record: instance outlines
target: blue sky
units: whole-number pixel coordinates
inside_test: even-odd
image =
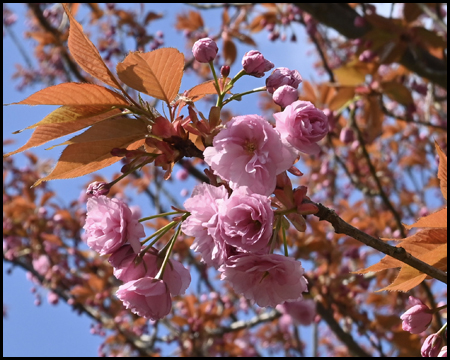
[[[26,279],[24,270],[16,268],[9,276],[5,271],[12,266],[3,264],[3,302],[7,308],[7,318],[3,320],[3,356],[97,356],[97,350],[102,338],[90,334],[91,319],[84,315],[76,315],[69,306],[62,302],[55,306],[48,304],[45,291],[40,291],[43,295],[41,307],[34,306],[34,296],[30,291],[33,284]],[[257,34],[254,38],[263,54],[278,67],[285,67],[298,70],[304,79],[311,80],[313,75],[312,64],[314,59],[306,53],[312,48],[302,37],[303,31],[299,28],[296,33],[298,39],[297,43],[267,42],[267,32]],[[14,139],[16,143],[3,149],[6,151],[12,151],[25,143],[31,134],[30,130],[11,136],[12,132],[26,127],[39,121],[56,107],[48,106],[14,106],[3,107],[3,138]],[[175,47],[186,54],[190,51],[185,48],[183,34],[175,30],[174,25],[177,13],[193,8],[180,4],[151,4],[151,10],[164,13],[165,18],[149,23],[149,30],[152,34],[161,29],[164,33],[165,46]],[[18,92],[15,87],[17,83],[10,79],[16,62],[25,66],[23,59],[8,35],[3,40],[3,104],[22,100],[43,87],[29,88],[23,92]],[[53,181],[50,185],[57,193],[65,195],[61,198],[68,203],[70,199],[77,198],[87,177]],[[233,110],[243,114],[260,113],[257,107],[258,95],[251,95],[233,106]],[[17,23],[13,25],[14,32],[20,39],[24,30],[24,16],[25,6],[21,4],[8,4],[9,8],[19,15]],[[47,151],[43,149],[64,142],[63,138],[32,150],[40,157],[57,159],[62,147]],[[220,31],[218,22],[220,10],[210,10],[204,18],[213,35]],[[237,90],[246,90],[264,85],[264,79],[247,77],[238,84]],[[238,44],[238,54],[236,63],[231,67],[231,75],[235,74],[241,69],[240,60],[245,53],[253,48],[247,45]],[[144,198],[131,194],[133,201],[132,205],[140,205],[143,214],[154,214]],[[181,91],[188,89],[197,84],[192,77],[185,76],[181,86]],[[195,182],[191,181],[180,185],[173,185],[173,194],[178,195],[183,187],[192,187]],[[111,174],[118,171],[120,164],[110,169],[102,170],[101,174]],[[14,159],[20,164],[24,163],[23,154],[17,154]],[[128,4],[128,8],[139,10],[139,4]],[[25,49],[32,49],[27,40],[22,43]],[[181,204],[184,198],[177,196]]]

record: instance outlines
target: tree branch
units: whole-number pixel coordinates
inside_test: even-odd
[[[446,284],[447,284],[447,274],[440,270],[416,258],[406,251],[404,248],[392,246],[377,238],[371,236],[347,223],[336,214],[334,210],[328,208],[322,204],[309,201],[305,201],[316,205],[320,209],[314,216],[318,217],[321,221],[324,220],[330,223],[338,234],[345,234],[383,253],[409,265],[414,268]]]
[[[295,3],[294,5],[307,12],[323,25],[330,27],[337,31],[342,35],[350,39],[361,38],[373,28],[368,24],[362,27],[355,27],[354,22],[355,18],[359,16],[357,12],[348,5],[343,3]],[[409,70],[437,84],[447,90],[447,66],[446,61],[437,58],[432,55],[425,49],[409,44],[399,62]]]
[[[322,303],[316,301],[316,308],[317,312],[328,325],[330,328],[336,335],[348,348],[350,352],[356,356],[365,357],[371,357],[371,355],[365,352],[354,340],[352,336],[344,331],[339,325],[337,321],[333,318],[333,313],[326,309]]]

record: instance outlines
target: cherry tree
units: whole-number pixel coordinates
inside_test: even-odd
[[[98,354],[112,356],[166,356],[168,345],[180,356],[446,356],[447,210],[447,63],[446,4],[389,4],[389,14],[382,15],[374,4],[191,4],[171,20],[139,3],[133,8],[116,4],[27,4],[29,31],[24,35],[34,40],[34,48],[27,54],[14,32],[15,14],[4,4],[4,35],[13,38],[27,60],[31,55],[39,66],[19,66],[12,76],[21,90],[37,84],[40,90],[9,105],[55,105],[60,106],[42,119],[31,119],[26,131],[34,129],[26,144],[4,154],[3,260],[24,269],[33,284],[47,290],[49,303],[62,301],[91,318],[103,340]],[[307,39],[316,74],[310,77],[271,60],[271,46],[296,42]],[[51,184],[80,176],[86,189],[82,197],[63,207],[57,200]],[[31,152],[33,147],[81,131],[58,145],[65,146],[54,167]],[[171,21],[184,39],[186,50],[165,44],[163,32],[151,33],[149,23]],[[195,183],[182,203],[170,195],[175,185],[195,178]],[[153,207],[149,214],[133,205],[129,192],[136,191]],[[23,151],[29,161],[26,170],[20,170],[13,159]],[[268,38],[263,52],[253,39],[262,34]],[[311,328],[312,339],[301,338],[299,326]],[[258,113],[246,112],[246,105],[258,101]],[[113,175],[99,175],[106,166],[113,169]],[[192,86],[182,88],[185,78],[195,79]]]

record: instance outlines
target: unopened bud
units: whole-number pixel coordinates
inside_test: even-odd
[[[126,155],[127,150],[123,148],[113,148],[110,153],[111,153],[112,156],[122,157]]]
[[[103,195],[107,195],[109,193],[110,189],[110,185],[104,182],[95,181],[89,185],[86,191],[87,196],[91,196],[96,197]]]
[[[251,50],[245,54],[242,60],[242,65],[247,74],[257,77],[263,77],[265,72],[269,71],[274,67],[273,63],[265,59],[263,55],[259,51],[255,50]]]
[[[221,67],[220,72],[223,78],[227,78],[230,73],[230,66],[226,65],[225,65]]]
[[[194,57],[198,62],[203,63],[208,63],[215,59],[218,52],[218,48],[216,42],[209,38],[202,38],[195,42],[193,46],[192,50]]]

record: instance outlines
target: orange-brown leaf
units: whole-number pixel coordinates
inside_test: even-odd
[[[314,104],[316,104],[317,98],[317,94],[314,88],[310,82],[306,80],[305,79],[302,83],[303,91],[301,91],[300,95],[300,99],[305,101],[309,101]]]
[[[38,105],[99,105],[122,106],[128,105],[128,103],[124,97],[119,94],[104,87],[92,84],[78,83],[63,83],[43,89],[31,95],[27,98],[19,102],[11,104]]]
[[[222,53],[226,64],[231,66],[235,61],[237,56],[237,50],[236,46],[232,40],[226,39],[223,42],[223,46]]]
[[[403,246],[406,243],[418,243],[439,244],[443,244],[447,242],[447,228],[431,228],[429,229],[424,229],[419,231],[415,234],[411,236],[407,237],[403,239],[394,239],[382,238],[382,240],[387,241],[401,241]]]
[[[215,87],[215,82],[214,80],[210,80],[195,86],[187,91],[186,95],[190,100],[194,102],[197,101],[207,95],[212,95],[217,94],[217,91]],[[223,86],[229,83],[231,81],[230,77],[225,80],[225,84],[223,84],[223,80],[221,77],[219,80],[220,86]]]
[[[337,92],[332,99],[329,104],[329,109],[334,111],[339,109],[350,100],[354,97],[355,93],[355,88],[353,87],[341,87]]]
[[[203,28],[204,24],[202,17],[200,13],[196,11],[190,10],[188,13],[177,15],[177,22],[175,25],[176,29],[181,30],[185,30],[194,31],[200,28]]]
[[[404,263],[397,277],[391,285],[377,291],[389,290],[390,291],[408,291],[418,285],[424,280],[426,279],[427,275],[412,267]],[[416,257],[426,263],[443,271],[447,271],[447,244],[443,244],[430,251],[424,252]]]
[[[422,13],[422,11],[418,4],[414,3],[404,3],[403,6],[403,15],[404,19],[408,22],[411,22],[417,19]]]
[[[382,128],[384,117],[384,115],[381,109],[378,101],[375,96],[367,96],[364,100],[364,118],[366,122],[367,142],[372,143],[374,139],[375,139],[382,134]]]
[[[407,106],[413,103],[413,99],[410,91],[402,84],[394,81],[381,82],[381,88],[384,93],[390,98],[395,101],[403,105]]]
[[[365,74],[356,67],[354,62],[346,64],[342,66],[333,70],[333,72],[339,84],[343,86],[356,86],[362,84],[365,80]]]
[[[184,55],[176,49],[172,48],[162,48],[147,53],[133,52],[128,55],[123,61],[117,65],[117,72],[120,79],[129,86],[139,91],[164,101],[169,104],[176,96],[180,88],[184,65]]]
[[[406,229],[417,228],[415,227],[434,228],[446,228],[447,226],[447,208],[445,208],[426,216],[421,218],[415,223],[411,225],[404,225]]]
[[[120,118],[109,119],[96,124],[83,133],[72,138],[64,143],[66,145],[97,142],[100,141],[120,139],[124,137],[134,137],[135,139],[144,138],[148,131],[147,126],[143,121],[125,117],[118,117]]]
[[[69,49],[73,57],[83,70],[94,77],[102,81],[106,84],[115,88],[119,89],[121,88],[113,74],[108,68],[101,57],[100,54],[95,46],[84,33],[82,27],[75,19],[68,8],[66,4],[63,4],[64,9],[68,16],[70,21],[68,44]]]
[[[406,292],[418,285],[425,279],[427,275],[412,267],[406,264],[404,264],[399,273],[396,279],[388,286],[381,289],[377,290],[377,292],[386,290],[391,291],[401,291]]]
[[[437,143],[435,142],[436,149],[440,159],[439,164],[438,172],[437,176],[440,181],[440,188],[444,198],[447,200],[447,157],[443,152]]]
[[[6,157],[43,144],[47,142],[80,130],[111,117],[120,115],[121,111],[118,109],[110,109],[110,106],[62,106],[54,111],[42,120],[26,129],[37,127],[26,144],[14,151],[3,155]]]
[[[56,179],[64,179],[82,176],[93,172],[108,166],[120,160],[120,157],[114,157],[109,153],[115,147],[132,149],[136,149],[143,145],[147,127],[143,122],[137,120],[126,118],[119,118],[102,121],[89,129],[82,134],[71,139],[66,143],[70,144],[64,149],[58,162],[52,172],[47,176],[37,181],[33,186],[38,186],[41,182]]]

